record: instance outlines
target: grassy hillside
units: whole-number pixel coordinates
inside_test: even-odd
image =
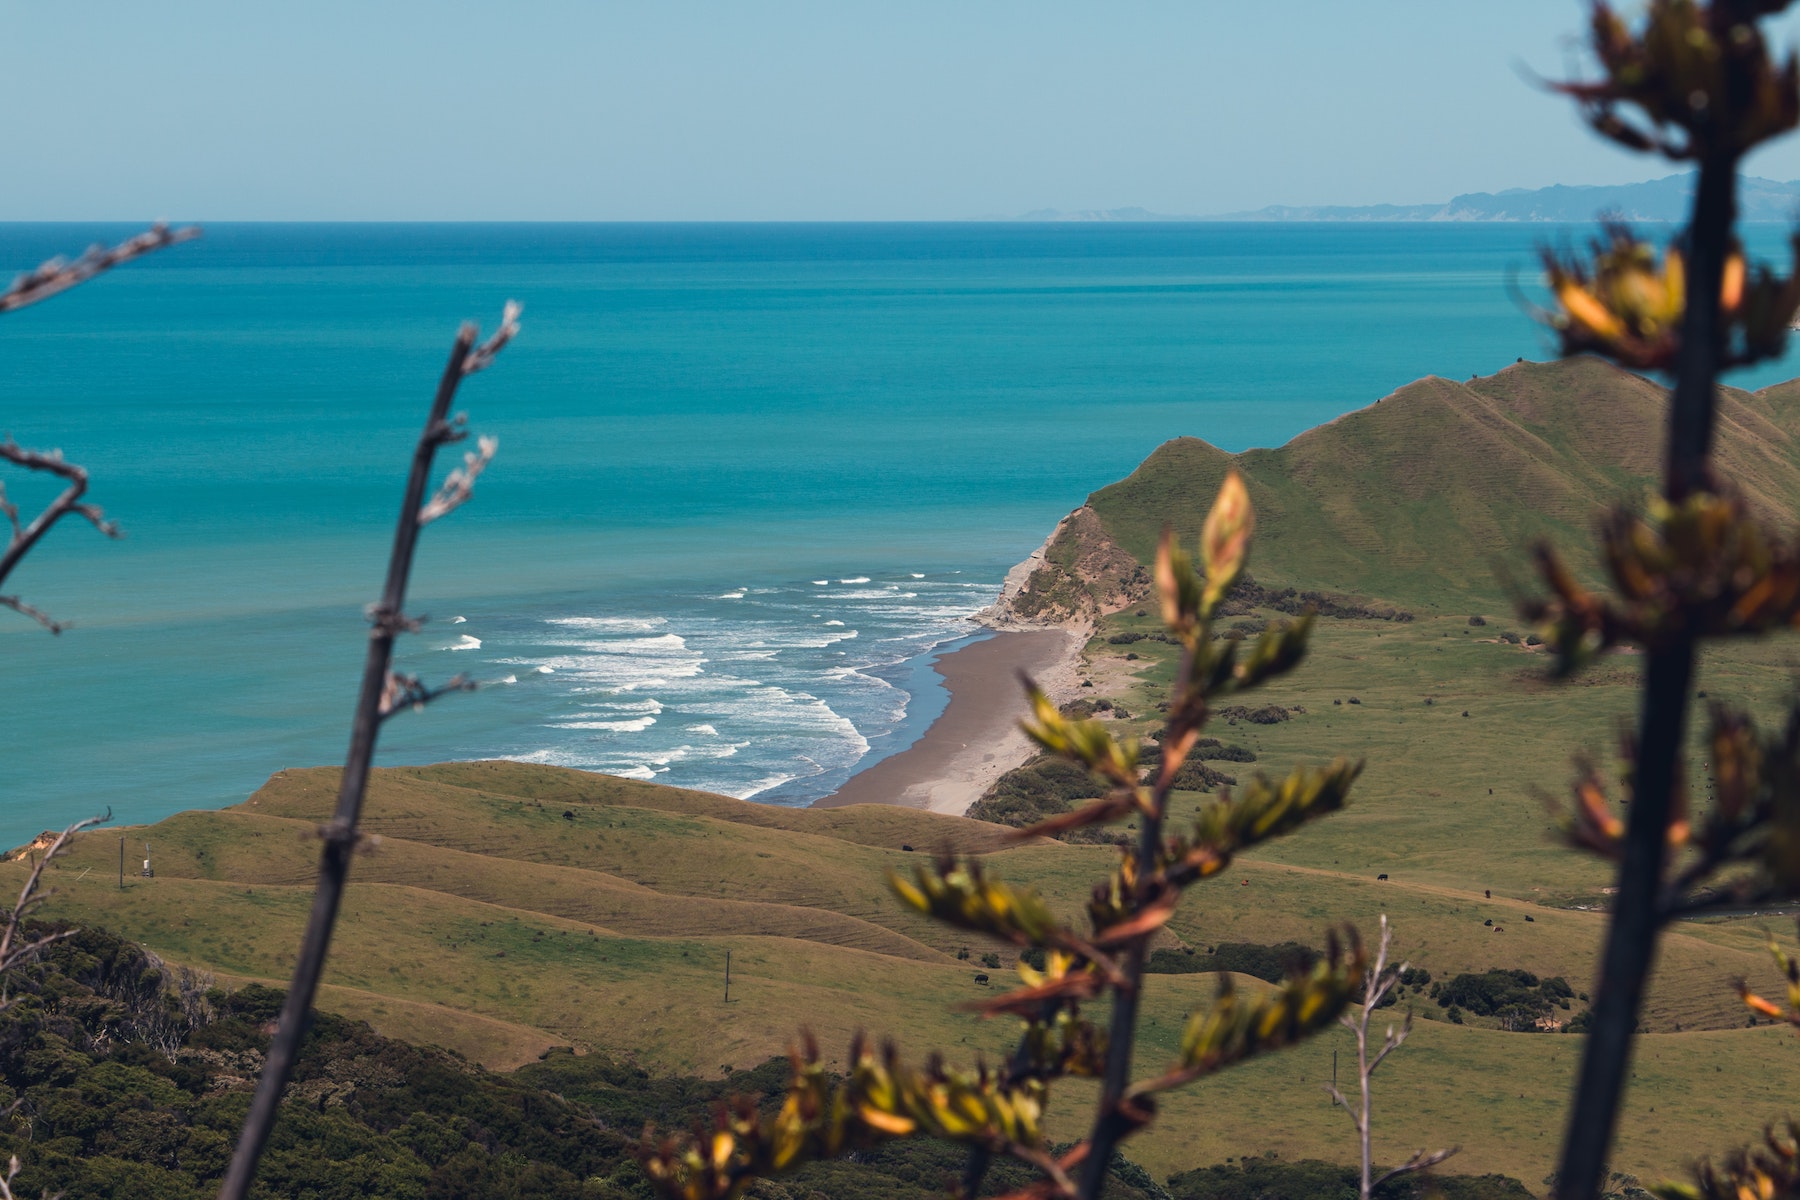
[[[803,1025],[839,1055],[856,1029],[894,1032],[906,1047],[941,1047],[961,1058],[1003,1054],[1013,1031],[953,1010],[1004,981],[1014,956],[911,918],[887,897],[881,874],[937,847],[990,851],[995,870],[1033,882],[1072,915],[1114,851],[1044,842],[1002,848],[1003,831],[982,823],[904,809],[784,810],[573,771],[504,762],[378,771],[366,824],[381,840],[358,860],[322,1003],[390,1035],[447,1046],[494,1067],[512,1067],[556,1046],[628,1054],[652,1069],[715,1076],[782,1051]],[[1566,976],[1586,988],[1600,916],[1539,903],[1533,870],[1553,870],[1558,897],[1596,897],[1600,873],[1544,841],[1541,823],[1516,825],[1517,799],[1452,824],[1415,823],[1411,845],[1393,843],[1408,797],[1388,795],[1378,750],[1363,805],[1201,889],[1175,924],[1169,946],[1318,939],[1335,919],[1371,927],[1382,910],[1393,915],[1410,958],[1441,976],[1504,966]],[[282,981],[310,896],[316,829],[336,788],[333,770],[284,771],[244,804],[220,813],[185,813],[128,837],[155,846],[157,877],[117,879],[118,833],[91,833],[55,871],[55,914],[112,928],[168,958],[214,971],[227,981]],[[1704,1089],[1721,1063],[1742,1082],[1732,1111],[1688,1107],[1669,1125],[1629,1125],[1620,1160],[1638,1171],[1674,1171],[1690,1153],[1740,1137],[1746,1121],[1780,1114],[1784,1089],[1755,1065],[1788,1046],[1769,1029],[1744,1029],[1728,980],[1769,973],[1753,933],[1697,927],[1670,938],[1652,1006],[1652,1027],[1674,1031],[1637,1096],[1646,1109]],[[1415,996],[1426,1024],[1390,1085],[1417,1097],[1382,1127],[1394,1144],[1463,1141],[1466,1171],[1501,1171],[1533,1183],[1547,1171],[1554,1140],[1509,1130],[1550,1120],[1569,1077],[1574,1040],[1445,1024],[1430,1001]],[[1351,1145],[1315,1093],[1334,1039],[1219,1079],[1169,1105],[1169,1118],[1132,1153],[1160,1175],[1249,1151],[1346,1158]],[[1212,995],[1211,976],[1157,976],[1147,1009],[1145,1061],[1169,1057],[1186,1013]],[[1277,770],[1298,743],[1332,732],[1310,711],[1283,725],[1231,730]],[[1374,678],[1346,736],[1377,742],[1398,697]],[[1058,1133],[1076,1135],[1077,1088],[1059,1108]],[[1491,1102],[1503,1092],[1529,1100],[1497,1117]],[[725,952],[732,952],[732,1000],[723,998]],[[24,867],[0,867],[0,887]]]
[[[1547,535],[1574,552],[1586,548],[1596,514],[1651,479],[1659,461],[1666,396],[1658,386],[1595,359],[1581,358],[1548,363],[1521,363],[1463,384],[1433,377],[1417,381],[1369,406],[1302,434],[1284,446],[1231,455],[1193,437],[1166,442],[1126,479],[1094,493],[1089,502],[1112,537],[1140,562],[1148,562],[1169,513],[1182,537],[1192,540],[1226,470],[1235,465],[1245,476],[1260,519],[1254,572],[1260,582],[1342,591],[1409,605],[1449,609],[1500,599],[1496,568],[1525,569],[1529,545]],[[1789,512],[1800,506],[1800,382],[1752,393],[1723,390],[1716,460],[1722,474],[1765,510]]]

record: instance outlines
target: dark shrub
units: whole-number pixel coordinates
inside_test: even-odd
[[[1222,943],[1208,953],[1168,950],[1154,951],[1147,961],[1145,970],[1156,973],[1179,974],[1225,971],[1249,975],[1270,982],[1280,982],[1294,969],[1307,970],[1320,958],[1317,950],[1298,943],[1286,942],[1273,946],[1249,943]]]

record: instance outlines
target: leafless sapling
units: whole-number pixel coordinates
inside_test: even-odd
[[[1363,997],[1359,1004],[1340,1015],[1339,1022],[1353,1034],[1357,1050],[1358,1102],[1354,1104],[1333,1083],[1324,1086],[1333,1101],[1344,1109],[1358,1132],[1360,1154],[1359,1200],[1371,1200],[1374,1190],[1390,1180],[1412,1172],[1428,1169],[1456,1154],[1460,1147],[1431,1152],[1421,1149],[1403,1163],[1372,1179],[1372,1076],[1383,1061],[1406,1041],[1412,1029],[1412,1015],[1409,1009],[1399,1030],[1389,1025],[1379,1049],[1370,1057],[1369,1030],[1373,1015],[1407,969],[1407,963],[1391,966],[1388,961],[1392,932],[1384,913],[1380,920],[1380,939],[1372,967],[1363,979]]]
[[[242,1200],[248,1192],[277,1115],[309,1019],[359,836],[357,829],[379,730],[387,719],[403,709],[418,709],[448,692],[474,690],[477,684],[461,674],[433,689],[415,677],[396,673],[392,664],[395,639],[402,632],[416,631],[422,623],[403,612],[418,536],[423,527],[469,500],[475,480],[496,452],[495,439],[483,437],[428,501],[426,491],[436,451],[468,437],[463,415],[450,416],[452,403],[464,379],[485,368],[518,331],[519,305],[507,303],[498,329],[483,343],[474,324],[465,324],[458,332],[412,458],[381,598],[367,610],[372,626],[335,813],[320,830],[322,846],[318,885],[297,960],[259,1082],[219,1194],[222,1200]]]
[[[11,1000],[4,995],[4,977],[14,969],[31,961],[45,948],[78,932],[74,929],[53,930],[32,938],[23,928],[32,913],[47,897],[42,885],[44,872],[68,847],[74,837],[83,831],[111,820],[110,809],[106,814],[77,821],[58,833],[44,850],[41,857],[34,858],[32,868],[0,932],[0,1012],[11,1005]]]

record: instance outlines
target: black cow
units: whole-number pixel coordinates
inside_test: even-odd
[[[1388,874],[1382,873],[1377,876],[1378,881],[1387,881],[1389,878]]]

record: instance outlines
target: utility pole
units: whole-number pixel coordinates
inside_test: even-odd
[[[731,953],[728,949],[726,953],[725,984],[724,1002],[728,1004],[730,1001],[729,993],[730,985],[730,965]]]
[[[125,838],[122,835],[119,840],[119,857],[118,880],[118,887],[120,891],[124,891]]]

